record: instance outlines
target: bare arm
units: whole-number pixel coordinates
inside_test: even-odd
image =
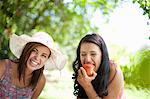
[[[114,65],[114,66],[110,66],[114,68],[111,68],[110,77],[110,78],[114,78],[113,77],[115,73],[115,70],[117,70],[117,72],[115,76],[115,77],[111,83],[108,87],[108,96],[106,96],[103,98],[99,97],[93,87],[91,83],[92,80],[95,79],[96,75],[96,72],[92,77],[88,77],[84,69],[84,68],[81,67],[78,72],[78,76],[77,80],[79,83],[84,89],[89,99],[124,99],[121,97],[123,97],[122,93],[124,89],[124,81],[122,72],[119,66],[115,66],[116,65],[115,64],[111,64]],[[78,97],[77,99],[79,99]]]
[[[105,96],[103,99],[122,99],[124,98],[123,94],[124,86],[124,80],[122,72],[119,66],[116,67],[117,71],[116,75],[112,82],[108,87],[108,96]],[[101,97],[98,96],[91,83],[92,79],[94,79],[94,77],[92,78],[87,76],[85,72],[84,74],[84,69],[81,68],[81,70],[79,70],[78,75],[79,73],[79,77],[77,79],[79,83],[84,89],[89,99],[102,99]],[[114,71],[110,73],[111,77],[115,74],[115,68],[111,68],[112,71]]]
[[[44,75],[43,74],[37,85],[35,89],[35,91],[32,97],[32,99],[37,99],[42,91],[45,85],[46,79]]]
[[[93,86],[89,86],[89,88],[85,89],[86,94],[88,95],[88,99],[101,99],[103,98],[99,97],[93,88]],[[77,99],[80,99],[78,96]]]
[[[90,84],[85,88],[84,89],[89,99],[103,99],[99,97],[93,87],[92,84]]]

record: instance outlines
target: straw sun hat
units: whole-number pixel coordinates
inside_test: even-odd
[[[51,51],[51,55],[50,57],[45,64],[46,69],[56,69],[60,70],[63,69],[64,66],[66,62],[66,58],[59,50],[54,47],[54,42],[51,36],[44,32],[38,32],[33,35],[31,37],[25,34],[24,34],[20,36],[19,36],[15,34],[13,34],[10,38],[10,49],[13,54],[18,58],[20,58],[20,56],[22,52],[23,49],[27,43],[32,42],[37,42],[42,44],[48,47]]]

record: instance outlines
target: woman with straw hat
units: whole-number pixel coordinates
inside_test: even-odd
[[[14,34],[10,37],[10,49],[13,54],[17,57],[17,60],[13,60],[7,59],[0,60],[0,97],[4,99],[32,99],[37,99],[41,92],[44,87],[46,81],[45,77],[43,73],[44,68],[51,69],[56,69],[61,70],[64,66],[66,62],[66,58],[64,56],[59,50],[54,47],[54,43],[52,37],[46,33],[44,32],[38,32],[33,35],[34,36],[29,36],[24,34],[20,36],[18,36]]]

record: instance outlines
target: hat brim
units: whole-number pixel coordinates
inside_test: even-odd
[[[10,44],[9,44],[11,52],[19,59],[23,49],[28,42],[36,42],[40,43],[48,47],[51,51],[51,55],[50,57],[45,64],[45,68],[48,69],[56,69],[61,70],[64,66],[66,62],[66,56],[65,56],[57,49],[52,46],[51,48],[51,46],[47,46],[48,45],[43,42],[39,40],[35,39],[33,39],[33,38],[26,35],[17,36],[16,34],[13,34],[10,39]]]

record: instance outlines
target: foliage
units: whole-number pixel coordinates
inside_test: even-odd
[[[8,49],[8,40],[9,36],[13,33],[19,34],[28,34],[32,33],[36,31],[43,31],[47,32],[52,35],[52,36],[56,42],[59,46],[65,48],[62,50],[65,50],[68,55],[71,56],[71,51],[73,51],[80,38],[86,33],[90,31],[96,31],[96,27],[92,27],[89,20],[92,16],[92,12],[98,9],[104,14],[108,14],[116,5],[118,1],[119,0],[73,0],[69,1],[65,0],[0,0],[0,59],[3,58],[8,58],[10,54],[10,52]]]
[[[144,49],[146,50],[142,50],[136,53],[136,55],[131,57],[130,63],[130,67],[126,66],[122,67],[123,73],[124,71],[125,82],[128,84],[134,85],[135,87],[139,89],[140,88],[145,88],[150,89],[150,60],[149,62],[150,56],[150,50],[148,49]]]
[[[144,49],[146,50],[143,50],[137,53],[136,56],[134,56],[132,60],[132,65],[134,65],[130,68],[126,68],[126,71],[130,71],[130,74],[129,72],[125,74],[129,74],[128,75],[128,76],[126,75],[126,78],[128,78],[127,81],[127,83],[131,83],[135,85],[138,88],[143,87],[141,88],[146,88],[150,89],[150,60],[149,62],[150,56],[150,50],[148,49]],[[135,2],[139,3],[140,7],[141,8],[142,8],[144,12],[143,11],[143,15],[148,15],[149,20],[150,18],[150,0],[133,0],[133,3],[137,3]],[[150,37],[149,38],[150,40]]]
[[[143,15],[148,15],[148,16],[150,20],[150,0],[133,0],[133,4],[134,3],[136,2],[140,4],[140,9],[141,7],[144,11]]]

